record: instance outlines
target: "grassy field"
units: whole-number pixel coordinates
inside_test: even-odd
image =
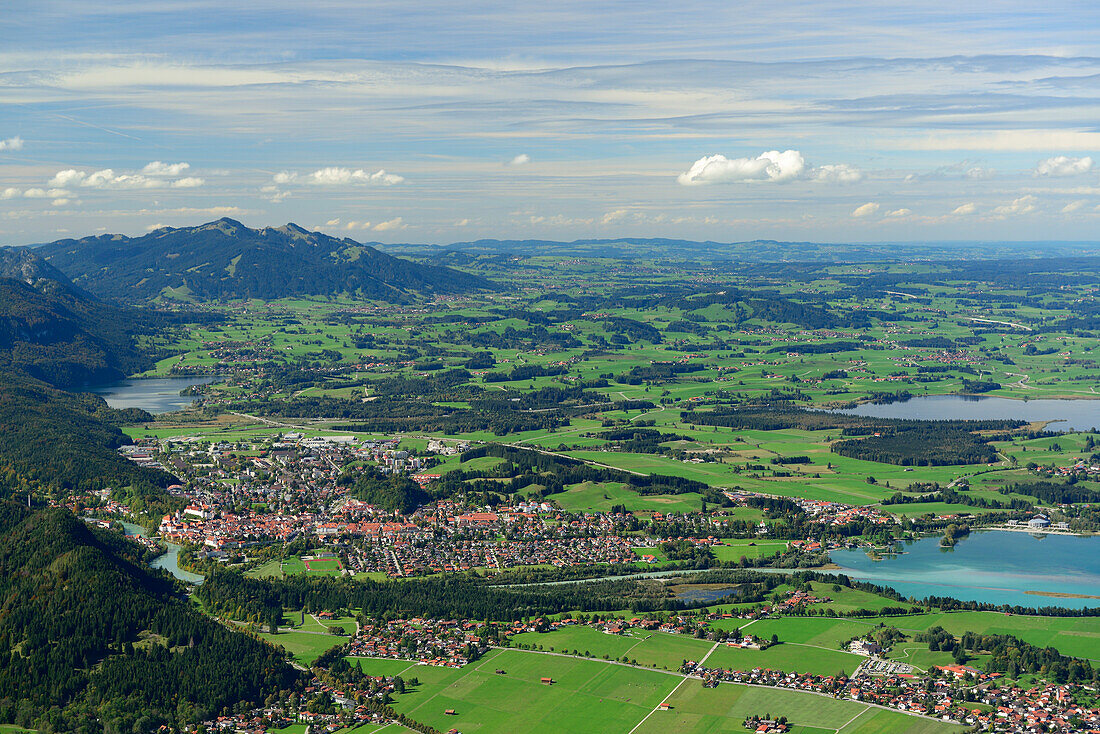
[[[746,632],[767,637],[774,634],[786,643],[812,645],[837,651],[839,643],[866,634],[879,624],[895,627],[910,637],[938,625],[958,637],[969,630],[980,634],[1003,634],[1012,635],[1039,647],[1053,646],[1066,654],[1100,661],[1100,621],[1091,617],[1032,617],[989,612],[953,612],[892,617],[876,617],[856,619],[839,619],[812,617],[791,617],[758,620],[746,628]],[[899,644],[893,659],[902,658],[904,648],[912,650],[906,661],[923,668],[931,664],[947,664],[951,662],[935,654],[924,655],[928,647],[912,642]],[[720,627],[745,626],[740,620],[726,620],[715,624]]]
[[[716,559],[722,561],[736,561],[743,557],[752,559],[777,555],[787,550],[787,543],[783,541],[775,541],[748,539],[722,539],[722,545],[712,545],[711,549]]]
[[[391,676],[416,677],[418,670],[422,669],[418,662],[385,658],[378,658],[349,656],[345,659],[352,665],[360,665],[364,671],[376,676]]]
[[[663,734],[670,731],[685,734],[711,734],[745,732],[742,722],[748,716],[769,713],[774,717],[786,716],[795,726],[794,732],[809,734],[816,732],[837,732],[841,734],[949,734],[961,732],[963,728],[867,706],[855,702],[835,699],[800,692],[723,684],[716,688],[703,688],[698,681],[689,681],[677,689],[668,699],[670,711],[657,711],[637,729],[637,733]]]
[[[742,721],[749,714],[785,715],[805,734],[824,732],[851,734],[874,734],[892,732],[903,734],[955,734],[960,728],[877,709],[859,703],[798,692],[724,684],[715,689],[704,689],[699,681],[663,672],[616,665],[600,660],[584,660],[519,650],[497,650],[461,670],[418,666],[402,674],[406,680],[420,680],[393,704],[399,711],[443,731],[454,728],[466,733],[491,734],[521,731],[535,734],[570,731],[598,734],[624,734],[628,732],[743,732]],[[673,709],[656,712],[657,705],[668,699]],[[373,673],[369,660],[363,660],[364,672]],[[552,686],[539,682],[544,676],[554,679]]]
[[[540,646],[546,651],[566,652],[584,655],[588,653],[599,658],[621,659],[625,657],[647,667],[656,667],[668,670],[677,670],[685,659],[697,660],[708,652],[713,643],[686,636],[640,630],[630,630],[624,635],[611,635],[590,627],[580,625],[561,629],[551,633],[524,633],[515,637],[515,641],[527,645]]]
[[[707,661],[708,665],[727,669],[746,670],[757,668],[820,675],[834,675],[841,671],[851,674],[863,659],[859,656],[829,648],[790,642],[785,642],[762,650],[758,650],[719,646]],[[746,631],[753,634],[759,634],[753,625]]]
[[[302,574],[336,576],[341,575],[342,566],[340,560],[334,557],[316,558],[307,561],[300,557],[292,557],[284,559],[273,559],[247,572],[246,575],[255,578],[283,578],[290,575]],[[303,557],[310,557],[313,553],[306,553]]]
[[[699,660],[709,652],[715,643],[686,636],[631,629],[630,635],[610,635],[590,627],[576,626],[545,634],[527,633],[516,636],[516,642],[528,645],[541,646],[542,650],[592,655],[600,659],[605,655],[612,659],[628,658],[643,666],[677,670],[683,660]],[[708,659],[708,664],[731,669],[750,670],[757,667],[782,671],[830,675],[842,670],[851,674],[862,658],[839,650],[835,644],[830,648],[812,643],[803,643],[780,636],[784,643],[764,650],[740,649],[719,645]],[[745,632],[768,637],[772,634],[771,628],[756,629],[760,623],[754,623]]]
[[[566,491],[553,496],[554,501],[565,510],[574,511],[609,511],[612,506],[621,504],[636,512],[686,512],[699,510],[702,498],[698,493],[689,493],[674,495],[653,495],[641,496],[625,487],[622,483],[607,482],[603,483],[585,482],[567,487]]]
[[[346,642],[348,638],[339,636],[320,633],[293,631],[291,632],[281,632],[275,635],[267,633],[260,633],[261,637],[274,645],[283,647],[293,658],[304,665],[309,666],[319,655],[332,647]]]

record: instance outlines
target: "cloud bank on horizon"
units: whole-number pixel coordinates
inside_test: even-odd
[[[567,0],[549,6],[478,0],[469,3],[319,0],[306,7],[286,0],[160,4],[135,0],[19,2],[0,22],[0,245],[106,231],[137,233],[162,225],[181,226],[228,213],[258,226],[293,221],[323,230],[390,241],[446,242],[461,239],[651,236],[732,241],[760,238],[803,240],[1093,239],[1100,210],[1100,130],[1100,5],[1076,0],[1057,0],[1042,7],[1011,0],[993,0],[965,13],[941,0],[917,4],[885,0],[797,0],[787,4],[688,0],[673,7]]]

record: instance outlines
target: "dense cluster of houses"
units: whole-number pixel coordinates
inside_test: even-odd
[[[932,678],[918,678],[911,675],[880,675],[858,674],[850,678],[842,676],[818,676],[757,668],[747,671],[711,668],[689,660],[680,672],[702,678],[705,685],[712,687],[724,682],[760,685],[810,692],[859,701],[910,713],[978,727],[982,731],[1013,732],[1054,732],[1060,734],[1100,731],[1100,709],[1079,703],[1077,699],[1092,700],[1097,691],[1070,685],[1042,685],[1030,690],[1014,687],[998,687],[991,681],[996,677],[966,666],[948,666],[941,671],[943,675]]]
[[[1078,702],[1079,693],[1088,693],[1084,698],[1094,699],[1096,691],[1083,691],[1080,686],[1058,685],[1043,685],[1030,690],[1013,687],[983,688],[978,701],[992,708],[989,712],[977,708],[969,709],[962,719],[965,723],[978,726],[987,731],[1007,732],[1028,731],[1054,732],[1060,734],[1074,732],[1100,732],[1100,709],[1084,705]]]
[[[330,684],[314,678],[292,705],[272,704],[245,712],[223,715],[203,723],[207,732],[230,734],[259,734],[284,729],[294,724],[307,724],[309,732],[314,734],[331,732],[370,724],[385,725],[391,721],[377,704],[385,703],[401,688],[397,676],[370,676],[356,686]],[[332,703],[332,712],[309,711],[309,701],[326,699]],[[183,731],[195,731],[192,726]]]
[[[465,620],[438,620],[414,618],[374,622],[361,627],[346,647],[346,656],[403,659],[427,665],[451,667],[461,667],[478,658],[488,649],[490,637],[485,622]]]

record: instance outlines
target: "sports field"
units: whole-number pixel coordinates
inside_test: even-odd
[[[282,578],[286,576],[305,573],[313,575],[324,575],[339,576],[342,571],[341,561],[335,557],[312,557],[310,553],[303,556],[271,560],[247,572],[248,576],[255,578]]]
[[[395,699],[394,708],[437,729],[481,734],[582,732],[594,734],[619,734],[649,732],[743,732],[742,722],[748,714],[786,715],[802,734],[821,732],[849,734],[953,734],[962,728],[866,706],[860,703],[792,691],[724,684],[715,689],[704,689],[699,681],[667,672],[641,669],[598,660],[584,660],[543,653],[515,650],[494,650],[477,662],[460,669],[418,666],[402,674],[406,680],[418,677],[419,683]],[[657,711],[658,704],[668,699],[672,710]],[[364,672],[372,673],[369,660],[363,659]],[[554,681],[550,684],[540,682],[545,677]]]
[[[307,572],[318,574],[333,575],[338,574],[342,569],[342,564],[338,558],[324,557],[326,558],[303,558],[302,562]]]

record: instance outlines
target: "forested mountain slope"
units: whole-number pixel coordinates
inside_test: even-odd
[[[0,658],[0,720],[41,727],[46,720],[51,731],[151,731],[161,724],[175,725],[207,719],[242,701],[257,704],[273,692],[296,689],[301,678],[272,647],[216,623],[175,595],[169,577],[148,571],[137,547],[116,534],[91,529],[64,509],[32,511],[0,501]]]
[[[150,299],[160,296],[187,299],[279,298],[288,296],[350,294],[365,298],[384,298],[390,301],[407,301],[410,292],[451,293],[494,288],[493,282],[446,267],[422,265],[392,256],[349,239],[339,239],[292,224],[273,228],[251,229],[232,219],[224,218],[197,227],[162,228],[140,237],[106,235],[56,241],[38,248],[37,253],[80,286],[103,298],[131,300]]]
[[[115,487],[117,500],[146,495],[148,500],[173,479],[166,472],[139,467],[117,454],[117,447],[129,441],[116,424],[150,418],[141,410],[114,411],[97,395],[65,391],[113,381],[152,365],[150,357],[135,347],[134,334],[152,328],[162,317],[103,303],[73,287],[64,276],[42,261],[10,250],[0,250],[0,271],[19,277],[0,277],[0,465],[25,480],[33,481],[42,489]]]
[[[141,370],[149,360],[133,347],[132,333],[138,329],[139,314],[117,308],[55,288],[40,288],[12,278],[0,278],[0,366],[5,372],[20,371],[60,388],[71,388],[113,381]]]

